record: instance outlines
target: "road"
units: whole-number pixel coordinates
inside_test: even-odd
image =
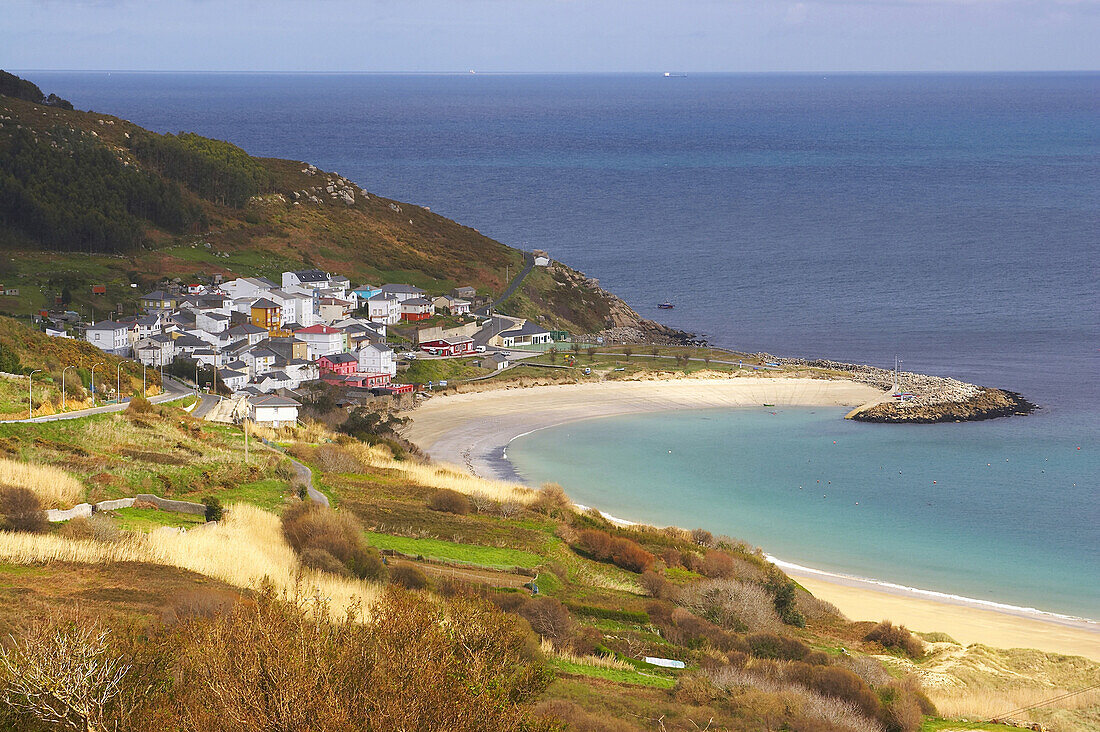
[[[103,414],[121,411],[127,408],[130,400],[126,399],[119,403],[66,412],[58,414],[36,417],[30,419],[6,420],[2,423],[30,422],[38,423],[76,419],[98,414]],[[163,376],[164,392],[149,399],[151,403],[158,404],[175,400],[194,393],[194,389],[168,376]]]
[[[488,316],[491,311],[508,299],[521,284],[534,267],[534,255],[528,252],[524,252],[525,263],[524,267],[512,280],[502,294],[496,299],[488,305],[477,310],[476,314],[484,316]]]
[[[313,486],[312,477],[312,472],[309,467],[287,454],[286,450],[278,445],[261,438],[262,443],[270,449],[282,454],[293,464],[295,471],[295,484],[304,484],[311,500],[327,507],[330,505],[329,499],[322,493]]]

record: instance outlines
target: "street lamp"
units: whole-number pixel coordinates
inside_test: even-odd
[[[65,379],[66,371],[71,368],[76,368],[72,366],[67,366],[63,368],[62,377],[62,412],[66,411],[65,410],[65,404],[66,396]]]
[[[146,364],[142,361],[143,373],[143,395],[142,393],[143,398],[146,398]]]
[[[117,365],[116,372],[116,402],[121,403],[120,376],[120,370],[123,363],[121,360]]]
[[[28,419],[33,418],[33,405],[32,396],[33,374],[41,371],[41,369],[34,369],[28,375],[28,413],[29,411]]]
[[[92,406],[95,407],[95,399],[94,376],[94,371],[97,366],[105,365],[101,362],[98,362],[92,366],[91,371],[90,381],[91,385],[91,390]]]

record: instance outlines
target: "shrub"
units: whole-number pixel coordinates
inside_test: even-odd
[[[573,504],[561,486],[555,483],[548,483],[543,485],[531,506],[534,511],[541,513],[552,518],[565,518],[572,512]]]
[[[673,568],[682,566],[682,556],[681,552],[673,548],[666,548],[660,557],[667,567]]]
[[[691,539],[696,545],[707,547],[713,544],[713,534],[705,529],[697,528],[691,531]]]
[[[750,635],[746,639],[753,655],[758,658],[784,660],[799,660],[806,657],[811,651],[806,645],[796,639],[772,633],[758,633]]]
[[[58,532],[59,536],[67,539],[76,540],[89,540],[94,538],[92,522],[87,518],[82,516],[78,516],[63,523]]]
[[[850,670],[835,666],[817,666],[795,661],[786,670],[786,679],[795,682],[824,695],[849,702],[855,706],[864,714],[871,717],[877,717],[881,710],[878,697],[868,684],[861,678]]]
[[[733,576],[734,572],[734,567],[733,558],[728,554],[724,552],[715,550],[711,550],[706,553],[703,559],[701,573],[710,578],[727,578]]]
[[[458,515],[465,515],[469,513],[471,505],[468,497],[460,493],[449,489],[442,489],[433,494],[428,501],[428,507],[432,510],[451,513]]]
[[[430,583],[426,574],[415,565],[407,562],[401,562],[391,567],[389,574],[389,578],[391,582],[407,589],[414,590],[420,590],[429,587]]]
[[[341,576],[351,576],[351,571],[335,557],[327,551],[323,549],[315,547],[308,547],[301,552],[299,559],[303,565],[320,571],[327,572]]]
[[[296,475],[293,464],[289,459],[283,458],[278,461],[274,473],[277,478],[284,481],[292,481]]]
[[[724,628],[740,632],[751,631],[756,632],[777,630],[780,623],[770,595],[765,588],[757,584],[730,579],[694,583],[685,588],[683,603]]]
[[[205,508],[204,516],[206,522],[216,522],[221,520],[224,514],[224,510],[219,499],[213,496],[204,496],[201,501]]]
[[[332,444],[326,444],[318,447],[314,452],[314,458],[323,472],[338,473],[363,473],[365,469],[361,461],[345,447]]]
[[[621,537],[613,537],[606,532],[595,529],[585,529],[578,534],[577,541],[578,547],[586,554],[599,561],[609,561],[622,568],[639,573],[649,569],[656,558],[634,541]]]
[[[49,525],[39,497],[28,488],[7,486],[0,486],[0,528],[10,531],[36,533],[45,531]]]
[[[121,538],[122,532],[109,517],[101,513],[94,513],[89,520],[92,530],[92,538],[97,541],[102,542],[112,542],[117,541]]]
[[[643,572],[639,582],[649,595],[656,598],[667,598],[672,590],[671,584],[663,575],[651,570]]]
[[[522,606],[519,610],[519,614],[526,619],[536,633],[549,640],[558,648],[563,647],[573,634],[573,621],[567,608],[556,598],[541,596],[533,599]]]
[[[131,399],[125,411],[128,415],[139,414],[145,414],[154,412],[156,408],[150,401],[143,397],[134,395]]]
[[[797,608],[795,584],[791,580],[784,578],[778,581],[773,581],[770,585],[774,593],[774,606],[781,620],[786,624],[798,627],[805,627],[805,619]]]
[[[380,579],[384,573],[384,566],[376,549],[367,545],[360,525],[352,515],[338,512],[316,503],[302,501],[285,509],[282,520],[283,533],[290,545],[300,554],[307,549],[323,550],[338,560],[355,576],[368,579]]]
[[[895,626],[889,621],[883,621],[877,625],[865,636],[864,640],[877,642],[885,648],[896,650],[902,652],[911,657],[917,658],[923,655],[923,643],[904,626]]]

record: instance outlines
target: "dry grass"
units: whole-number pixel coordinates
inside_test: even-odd
[[[286,426],[275,429],[249,422],[249,434],[274,442],[280,442],[284,443],[295,442],[314,444],[330,441],[334,436],[324,424],[317,422],[309,422],[299,425]]]
[[[1071,690],[1064,688],[1031,688],[1009,689],[968,689],[932,690],[927,693],[944,718],[988,719],[998,717],[1008,712],[1057,697]],[[1016,721],[1041,722],[1050,730],[1065,730],[1088,729],[1073,722],[1074,715],[1064,713],[1088,710],[1094,715],[1100,714],[1100,690],[1094,690],[1073,696],[1044,708],[1012,715]]]
[[[82,501],[85,494],[85,488],[81,482],[66,472],[53,467],[33,464],[0,458],[0,484],[27,488],[39,497],[45,508],[68,508]]]
[[[425,463],[395,460],[385,446],[371,446],[360,444],[346,446],[363,464],[373,468],[394,472],[414,483],[431,488],[452,490],[467,495],[482,495],[500,503],[508,502],[529,505],[538,496],[537,491],[521,484],[483,479],[471,475],[460,468],[444,464]]]
[[[546,656],[559,659],[574,664],[627,671],[633,671],[634,667],[619,659],[609,655],[590,655],[580,656],[567,650],[556,650],[550,640],[543,638],[540,642],[540,648]]]
[[[375,584],[342,578],[302,568],[293,551],[284,539],[278,517],[253,506],[236,503],[221,524],[208,525],[186,532],[164,529],[112,543],[65,539],[55,535],[37,535],[0,532],[0,560],[18,564],[32,564],[54,561],[89,563],[132,561],[173,566],[213,577],[242,588],[257,588],[266,578],[279,590],[324,599],[337,614],[352,607],[363,619],[382,592]]]

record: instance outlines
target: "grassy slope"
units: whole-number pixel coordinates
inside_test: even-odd
[[[240,210],[191,197],[204,208],[211,227],[206,232],[177,236],[149,227],[147,248],[123,255],[91,255],[34,251],[38,247],[13,231],[0,229],[0,282],[20,289],[19,297],[0,297],[0,312],[29,313],[50,305],[62,286],[71,287],[74,309],[101,316],[121,302],[125,311],[133,311],[138,295],[162,277],[198,278],[222,272],[226,277],[259,275],[276,278],[285,269],[315,266],[347,276],[355,282],[404,281],[434,291],[447,291],[457,285],[473,285],[486,295],[504,290],[506,271],[517,272],[523,264],[522,253],[419,206],[357,193],[351,206],[320,193],[323,203],[293,204],[292,192],[322,187],[335,178],[321,171],[311,176],[300,161],[258,159],[274,178],[277,193],[258,196]],[[126,147],[126,134],[139,132],[140,127],[108,115],[44,107],[8,97],[0,97],[0,115],[13,117],[0,126],[20,124],[44,134],[58,126],[95,132],[100,142],[116,150],[119,157],[136,164]],[[538,298],[559,303],[553,322],[579,332],[602,328],[608,307],[586,307],[570,285],[536,276]],[[91,284],[107,284],[107,296],[92,296]],[[593,303],[600,298],[589,294],[586,298]]]

